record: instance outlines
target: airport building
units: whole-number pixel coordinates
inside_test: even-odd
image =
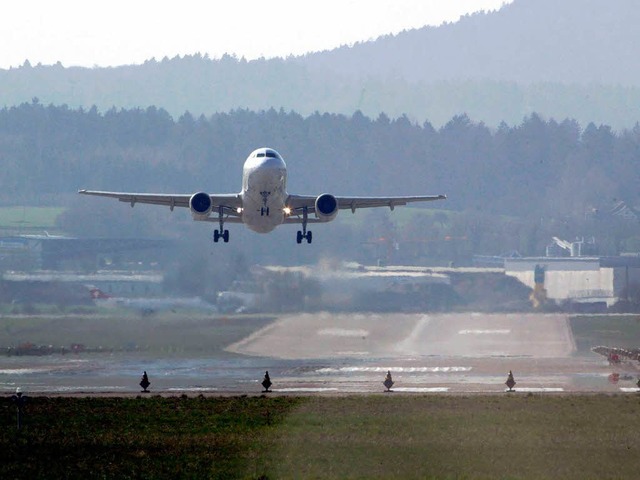
[[[111,238],[89,238],[85,239],[50,235],[17,235],[0,237],[0,270],[31,271],[35,270],[74,271],[93,271],[110,267],[121,269],[128,264],[150,261],[156,257],[159,250],[166,248],[171,245],[171,241],[161,239]]]
[[[504,262],[505,274],[514,277],[531,289],[544,288],[548,301],[602,304],[610,307],[620,300],[627,300],[630,291],[640,287],[640,256],[594,257],[574,256],[576,257],[552,257],[506,258]]]
[[[162,295],[164,275],[157,261],[159,251],[171,245],[170,241],[159,239],[83,239],[52,235],[16,235],[0,237],[0,303],[24,304],[29,303],[90,304],[90,288],[96,288],[109,295],[121,297],[152,297]]]

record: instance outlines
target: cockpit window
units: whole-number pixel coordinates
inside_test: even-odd
[[[251,158],[265,158],[263,157],[272,158],[276,158],[281,159],[280,155],[274,150],[268,150],[264,149],[266,150],[252,152]]]

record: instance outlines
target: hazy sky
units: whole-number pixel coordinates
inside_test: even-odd
[[[176,1],[154,0],[21,0],[2,3],[0,22],[0,68],[21,65],[27,58],[33,66],[38,63],[51,64],[61,61],[65,66],[103,66],[139,63],[152,57],[158,59],[199,52],[215,58],[227,53],[250,59],[261,57],[285,56],[326,49],[426,25],[438,25],[445,21],[456,21],[461,15],[481,10],[494,10],[511,0],[326,0],[313,2],[302,0],[228,0],[224,2],[184,0]]]

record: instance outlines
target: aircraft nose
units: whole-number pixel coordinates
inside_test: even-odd
[[[266,157],[262,159],[261,158],[260,167],[263,168],[268,168],[281,169],[285,167],[284,161],[282,159],[274,157]]]

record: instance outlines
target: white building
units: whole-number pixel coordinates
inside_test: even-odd
[[[505,273],[516,278],[529,287],[533,289],[535,285],[534,273],[537,266],[544,268],[544,286],[548,299],[560,302],[569,301],[584,303],[604,302],[609,306],[626,297],[629,290],[640,286],[640,256],[621,256],[619,257],[555,257],[509,258],[505,259]]]

